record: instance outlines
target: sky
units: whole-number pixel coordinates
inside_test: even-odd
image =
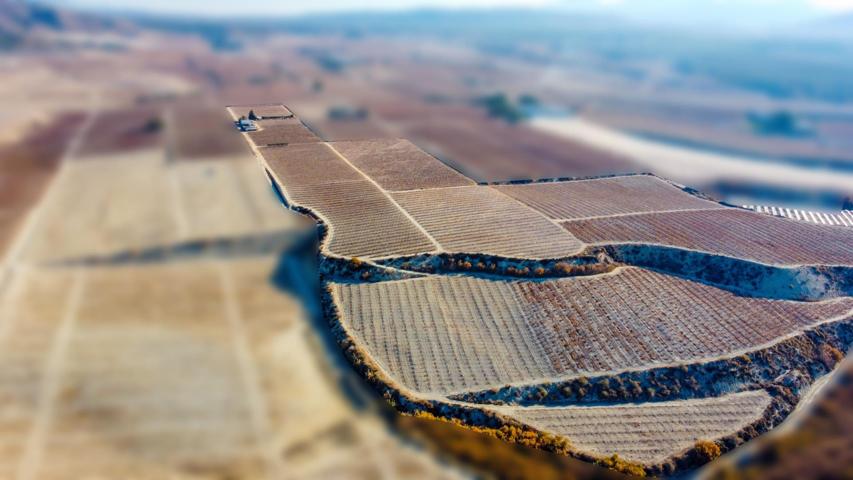
[[[246,1],[214,0],[52,0],[57,4],[94,9],[117,9],[172,14],[212,16],[285,16],[353,10],[395,10],[413,8],[527,7],[536,8],[548,7],[582,11],[605,12],[642,20],[661,20],[685,23],[731,21],[737,24],[758,24],[791,23],[829,16],[843,12],[853,12],[853,0],[463,0],[317,0],[309,2],[302,0],[252,0]]]

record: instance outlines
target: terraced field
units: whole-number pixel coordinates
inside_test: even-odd
[[[667,245],[746,259],[769,264],[785,265],[808,264],[853,265],[853,245],[850,230],[846,228],[821,226],[734,209],[710,211],[655,213],[564,222],[563,226],[582,241],[593,244],[630,243],[647,243]]]
[[[657,211],[669,211],[726,208],[719,204],[689,194],[658,178],[646,175],[635,175],[599,179],[495,186],[498,190],[522,202],[553,219],[564,220]]]
[[[272,148],[263,150],[263,158],[287,193],[294,187],[330,186],[340,182],[349,182],[366,181],[368,180],[325,144],[309,144],[292,145],[285,148]]]
[[[548,219],[510,198],[488,187],[474,186],[392,193],[393,198],[448,252],[483,253],[512,257],[533,258],[562,258],[578,253],[584,247],[574,236],[568,235]]]
[[[423,231],[396,206],[389,196],[351,166],[325,144],[305,144],[265,152],[265,159],[284,189],[289,202],[314,210],[331,226],[326,249],[338,255],[356,257],[379,257],[416,254],[435,250],[436,246]]]
[[[474,185],[473,181],[462,175],[435,158],[423,151],[407,140],[393,139],[391,140],[378,140],[335,142],[330,144],[351,163],[357,168],[373,179],[385,190],[395,191]]]
[[[264,141],[283,145],[264,148],[252,134],[247,134],[288,202],[309,209],[330,227],[321,252],[332,257],[363,256],[364,262],[329,261],[320,269],[328,291],[324,311],[345,354],[378,392],[404,411],[429,418],[437,416],[488,430],[501,438],[600,461],[614,468],[657,475],[694,467],[776,425],[795,408],[804,389],[833,367],[853,343],[853,297],[843,296],[853,261],[853,240],[849,229],[803,224],[727,207],[691,194],[659,178],[647,175],[493,186],[478,185],[403,140],[294,143],[270,130]],[[656,248],[654,244],[735,257],[744,261],[724,263],[719,257],[692,254],[681,278],[668,274],[685,253]],[[652,244],[638,254],[620,256],[618,249],[598,247],[626,243]],[[376,259],[389,259],[398,272],[376,270]],[[407,278],[408,270],[420,272],[417,278]]]
[[[614,406],[531,408],[508,408],[499,410],[539,429],[568,437],[578,448],[604,456],[616,454],[625,459],[644,464],[657,464],[692,447],[700,440],[711,440],[735,433],[758,419],[770,403],[771,398],[765,391],[752,391],[722,397],[697,400],[624,405]]]
[[[436,250],[435,244],[389,200],[386,195],[369,182],[365,181],[338,184],[334,190],[323,186],[305,187],[294,187],[289,190],[295,203],[311,208],[320,214],[331,226],[328,250],[340,256],[373,258],[412,255]]]
[[[396,380],[417,392],[447,394],[514,383],[532,383],[557,378],[645,368],[681,362],[688,363],[750,350],[823,321],[853,315],[853,299],[808,303],[745,298],[709,286],[637,268],[623,268],[612,274],[538,282],[481,280],[468,277],[435,277],[370,284],[332,284],[332,292],[345,324]]]

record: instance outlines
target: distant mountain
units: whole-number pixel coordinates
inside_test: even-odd
[[[86,32],[90,33],[110,31],[117,33],[131,29],[130,24],[124,21],[82,13],[67,10],[53,6],[20,0],[0,0],[0,50],[7,50],[26,46],[31,38],[39,32],[47,31],[62,32]]]

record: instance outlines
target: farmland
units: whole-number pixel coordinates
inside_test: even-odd
[[[355,407],[351,397],[365,393],[340,387],[344,380],[332,369],[311,322],[309,308],[297,292],[281,290],[272,280],[282,259],[277,255],[306,234],[306,224],[282,208],[245,147],[211,156],[193,147],[170,150],[164,142],[150,144],[103,142],[100,135],[86,135],[81,150],[42,140],[38,144],[41,171],[16,170],[23,179],[45,181],[64,153],[66,161],[34,211],[32,226],[19,233],[0,282],[0,477],[9,479],[150,478],[212,479],[235,478],[317,478],[345,472],[352,478],[406,477],[459,478],[459,471],[437,462],[418,448],[402,444],[371,408]],[[188,258],[176,255],[136,258],[132,252],[176,248],[187,242],[249,241],[270,236],[277,240],[259,250],[237,251],[236,258],[189,248]],[[45,129],[64,143],[81,127],[81,116],[74,116],[58,129]],[[165,122],[162,137],[173,138],[175,123]],[[223,113],[200,121],[201,125],[217,125]],[[194,132],[195,144],[205,144],[204,135]],[[94,261],[65,263],[83,257]],[[299,276],[290,265],[284,273]],[[222,135],[215,129],[205,135]]]
[[[356,478],[374,478],[382,471],[401,476],[410,470],[438,478],[456,478],[455,472],[435,464],[421,452],[399,444],[372,418],[356,412],[328,376],[316,351],[305,338],[311,336],[298,299],[278,291],[266,281],[276,259],[268,257],[244,261],[75,269],[30,269],[19,275],[0,303],[4,312],[15,312],[15,317],[4,318],[0,374],[3,449],[0,458],[0,474],[5,478],[69,479],[101,476],[143,478],[179,477],[218,478],[226,475],[275,479],[283,469],[300,478],[315,478],[333,467],[323,458],[334,453],[334,468],[344,468]],[[394,460],[378,461],[379,455],[393,454]]]
[[[167,111],[165,122],[169,122],[170,135],[166,135],[170,142],[169,146],[177,160],[184,161],[197,159],[208,160],[212,158],[220,158],[232,156],[246,155],[248,150],[244,142],[232,135],[233,127],[230,117],[218,106],[201,105],[189,103],[177,105]]]
[[[669,211],[723,208],[720,204],[695,197],[658,178],[644,175],[637,175],[597,179],[562,182],[535,183],[520,185],[502,185],[495,188],[555,220],[577,219],[659,211]]]
[[[163,121],[162,112],[156,109],[129,108],[113,110],[102,112],[97,116],[86,137],[83,141],[80,154],[86,156],[155,148],[163,143]]]
[[[1,30],[27,37],[2,55],[0,151],[0,235],[12,242],[0,277],[0,478],[141,478],[455,478],[455,471],[399,439],[408,423],[434,432],[435,450],[502,476],[576,478],[571,461],[584,460],[590,476],[605,477],[598,466],[656,475],[683,474],[784,422],[853,345],[849,235],[826,227],[804,230],[784,221],[724,207],[656,177],[567,178],[652,171],[731,203],[773,205],[825,212],[837,210],[849,192],[849,176],[837,168],[849,160],[853,108],[797,94],[782,99],[734,88],[697,57],[656,58],[658,49],[688,53],[692,42],[661,28],[650,46],[618,22],[595,23],[572,17],[529,18],[525,12],[489,12],[483,24],[470,12],[376,15],[300,18],[278,26],[226,21],[192,22],[126,17],[84,19],[50,6],[12,3],[0,15]],[[788,112],[811,131],[797,138],[755,134],[749,117],[770,115]],[[240,135],[210,105],[239,104],[232,113],[266,116],[257,132]],[[647,219],[656,222],[608,232],[599,242],[595,228],[565,229],[572,223]],[[484,107],[489,98],[530,105],[527,119],[503,119]],[[848,459],[842,442],[826,446],[829,474],[838,472]],[[744,66],[739,40],[727,37],[723,65]],[[266,180],[274,182],[290,208],[324,224],[315,230],[275,200]],[[531,450],[550,475],[511,461]],[[779,50],[761,38],[760,54]],[[718,220],[695,223],[671,219],[711,217]],[[285,97],[293,108],[265,103]],[[294,238],[312,241],[290,252]],[[268,171],[259,170],[243,139]],[[319,267],[312,239],[319,231]],[[768,455],[788,459],[788,449]],[[392,405],[408,417],[391,416]]]
[[[343,321],[397,381],[417,392],[449,394],[465,390],[485,389],[511,383],[535,383],[551,379],[649,368],[656,365],[697,362],[750,350],[822,322],[853,315],[853,302],[849,299],[808,304],[739,297],[712,287],[640,269],[627,268],[611,274],[541,282],[502,282],[459,277],[437,277],[356,285],[332,285],[332,295],[338,303]]]
[[[582,176],[615,173],[627,173],[635,170],[630,161],[620,155],[608,153],[602,149],[588,147],[580,142],[568,141],[527,129],[506,125],[496,121],[479,119],[468,121],[448,111],[439,115],[434,113],[434,120],[413,125],[405,129],[405,135],[421,140],[418,144],[432,146],[434,151],[476,180],[485,182],[537,178],[559,177],[569,174]],[[520,158],[530,159],[521,163]]]
[[[509,257],[538,258],[557,258],[569,256],[579,252],[583,246],[571,235],[567,235],[557,226],[544,217],[488,187],[472,186],[468,187],[437,189],[393,193],[393,197],[446,251],[494,254]]]
[[[605,456],[617,454],[627,460],[642,463],[659,463],[674,455],[689,449],[702,440],[714,439],[733,434],[760,418],[772,399],[763,391],[753,391],[716,398],[689,401],[623,405],[617,406],[532,408],[509,408],[504,411],[540,429],[569,437],[580,448]]]
[[[315,142],[321,141],[320,138],[298,120],[287,119],[285,120],[268,120],[260,122],[262,128],[257,131],[248,133],[257,146],[273,146],[285,144],[291,144]]]
[[[0,154],[4,160],[0,164],[0,207],[0,250],[3,252],[32,206],[36,204],[61,163],[63,156],[74,148],[91,119],[91,115],[76,113],[70,113],[59,116],[50,123],[37,130],[24,135],[14,143],[0,146]]]
[[[296,204],[315,209],[322,218],[327,219],[331,226],[329,236],[328,249],[337,255],[355,257],[385,257],[399,255],[411,255],[435,250],[435,244],[389,200],[385,194],[366,181],[336,183],[334,191],[323,185],[301,188],[293,187],[290,191]]]
[[[572,455],[625,472],[667,474],[699,465],[778,424],[794,409],[805,387],[830,370],[853,341],[853,300],[843,286],[853,260],[849,229],[802,224],[729,207],[654,176],[640,175],[477,185],[408,142],[397,140],[297,143],[271,140],[277,147],[259,145],[250,134],[245,135],[279,187],[286,203],[324,223],[329,232],[323,243],[324,312],[345,355],[374,388],[400,410],[425,418],[440,418],[494,433],[498,437]],[[729,256],[740,261],[737,271],[751,278],[731,278],[714,287],[692,267],[681,276],[668,275],[667,255],[658,245]],[[625,242],[660,251],[661,255],[619,255],[615,247]],[[720,257],[692,253],[696,268],[718,273]],[[783,296],[780,281],[797,282],[811,294]],[[819,266],[838,265],[830,272],[781,268],[787,265]],[[792,380],[791,368],[808,374]]]
[[[332,147],[345,157],[357,168],[373,179],[386,191],[395,191],[473,185],[474,182],[455,171],[443,163],[419,149],[409,141],[396,139],[394,140],[385,140],[333,142]]]
[[[297,225],[296,217],[284,214],[276,205],[269,189],[257,175],[256,164],[244,156],[242,161],[199,160],[192,163],[167,163],[161,149],[147,149],[121,154],[118,158],[105,155],[77,158],[62,171],[54,187],[44,201],[44,214],[34,226],[33,240],[22,252],[23,257],[34,262],[47,262],[136,251],[198,240],[274,234]]]
[[[564,222],[565,228],[584,242],[595,244],[624,243],[647,243],[667,245],[746,259],[769,264],[789,265],[808,264],[850,265],[853,261],[853,244],[850,240],[849,230],[843,227],[818,226],[781,218],[732,209],[691,212],[654,213]]]
[[[253,111],[255,115],[262,118],[266,117],[271,118],[285,118],[293,116],[292,112],[283,105],[275,104],[271,104],[270,105],[232,106],[232,110],[237,117],[248,117],[249,113]]]
[[[434,250],[436,245],[389,199],[388,195],[362,175],[325,144],[305,144],[264,150],[265,159],[277,178],[285,179],[281,184],[289,202],[311,209],[328,222],[330,227],[328,249],[338,255],[349,256],[378,257],[421,253]],[[384,231],[387,235],[377,233]]]

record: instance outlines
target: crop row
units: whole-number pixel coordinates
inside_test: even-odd
[[[275,146],[291,144],[300,144],[307,143],[320,142],[323,140],[316,135],[298,120],[294,119],[286,120],[267,120],[258,122],[261,128],[260,130],[254,131],[248,133],[255,145],[260,146]]]
[[[373,284],[333,285],[333,292],[345,323],[391,375],[407,387],[420,392],[451,393],[521,382],[525,383],[622,370],[634,370],[672,363],[690,363],[754,348],[827,319],[850,314],[853,299],[808,303],[745,298],[713,287],[636,268],[624,268],[612,274],[547,281],[494,281],[464,277],[435,277]]]
[[[577,219],[589,217],[657,211],[725,208],[716,203],[693,196],[656,177],[645,175],[633,175],[587,180],[495,186],[498,190],[517,199],[553,219]]]
[[[846,228],[821,226],[739,210],[726,209],[722,210],[656,213],[617,217],[570,221],[562,224],[567,230],[585,242],[598,244],[635,242],[660,244],[741,258],[771,264],[793,265],[798,264],[853,265],[853,231]]]
[[[726,354],[760,345],[825,319],[848,313],[853,306],[853,299],[820,303],[802,303],[740,297],[729,292],[705,285],[637,268],[625,268],[614,275],[579,278],[567,281],[517,284],[527,321],[547,357],[557,372],[573,373],[630,369],[645,365],[687,361]]]
[[[613,406],[525,408],[504,409],[512,416],[538,429],[567,437],[574,447],[603,456],[609,456],[615,453],[628,460],[648,464],[656,464],[693,446],[699,441],[712,441],[735,432],[758,420],[771,401],[770,397],[763,389],[716,398]]]
[[[562,258],[579,253],[583,246],[575,237],[561,229],[546,218],[512,199],[488,187],[473,186],[455,188],[423,190],[391,194],[395,200],[438,241],[445,251],[452,252],[490,254],[518,258]]]
[[[474,182],[425,152],[407,140],[396,139],[386,140],[350,141],[332,143],[333,147],[344,156],[356,167],[374,180],[383,188],[390,191],[395,191],[473,185]]]
[[[265,158],[284,188],[289,201],[313,210],[328,221],[331,230],[328,249],[338,255],[351,256],[376,257],[422,253],[434,250],[435,246],[423,232],[388,198],[386,194],[349,165],[325,144],[303,144],[263,150]]]

